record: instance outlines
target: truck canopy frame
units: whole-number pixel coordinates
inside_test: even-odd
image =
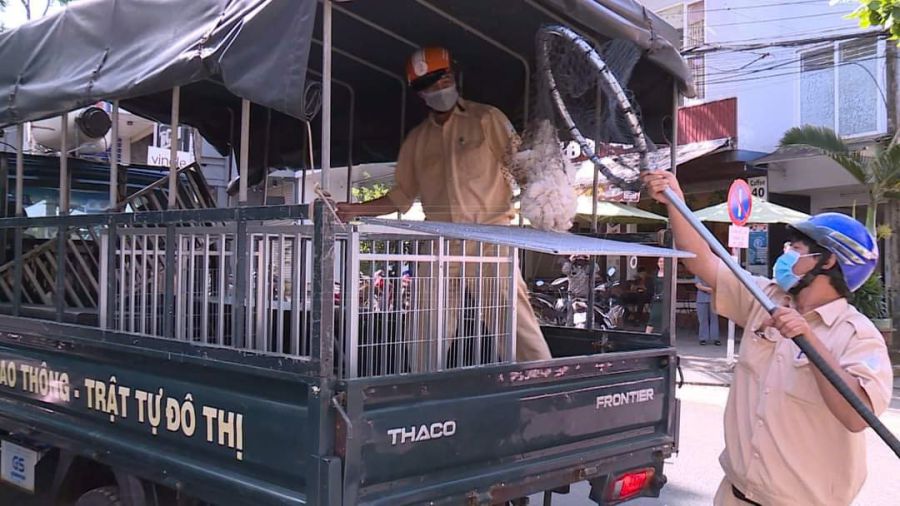
[[[306,82],[323,80],[323,98],[329,98],[332,78],[354,99],[344,99],[345,91],[323,106],[323,114],[314,121],[314,131],[322,133],[321,121],[343,125],[317,153],[332,152],[322,167],[394,160],[404,134],[425,109],[406,90],[403,69],[407,55],[420,45],[441,44],[450,48],[464,77],[463,95],[501,108],[516,125],[523,125],[528,115],[529,90],[534,66],[534,35],[541,24],[566,23],[598,44],[614,38],[631,41],[645,51],[634,72],[633,89],[651,137],[664,139],[663,118],[671,115],[674,84],[686,95],[694,94],[689,70],[673,44],[678,35],[665,22],[633,0],[518,0],[499,2],[470,2],[463,0],[382,0],[359,2],[299,0],[251,0],[141,1],[105,0],[72,4],[60,12],[0,34],[0,94],[8,98],[0,108],[0,127],[41,119],[104,100],[117,102],[125,109],[165,124],[172,120],[172,88],[180,89],[180,122],[194,127],[223,154],[234,148],[242,120],[242,99],[252,101],[249,160],[249,185],[259,182],[266,175],[263,166],[307,168],[303,98]]]

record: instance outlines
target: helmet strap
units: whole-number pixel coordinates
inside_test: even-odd
[[[827,271],[824,267],[824,265],[828,260],[828,255],[821,255],[814,268],[805,274],[796,285],[789,290],[790,294],[795,297],[803,290],[809,286],[818,276],[823,274]]]

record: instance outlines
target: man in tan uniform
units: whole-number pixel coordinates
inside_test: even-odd
[[[775,262],[775,279],[755,278],[774,302],[784,305],[770,316],[682,217],[669,205],[669,216],[677,246],[695,253],[696,258],[685,261],[687,268],[712,288],[714,309],[745,329],[725,413],[725,449],[719,459],[725,474],[715,499],[715,505],[850,505],[866,478],[866,447],[863,433],[866,423],[803,354],[791,338],[804,335],[848,385],[878,415],[889,405],[892,388],[892,372],[884,340],[871,322],[847,302],[847,295],[861,286],[877,265],[878,246],[862,225],[846,215],[827,212],[795,225],[791,247]],[[674,176],[668,172],[653,172],[643,176],[655,200],[668,205],[662,191],[669,187],[684,198]]]
[[[426,103],[431,111],[428,117],[409,134],[401,147],[396,166],[394,188],[386,195],[368,202],[356,204],[343,203],[338,205],[338,214],[344,221],[361,216],[379,216],[399,211],[406,212],[418,196],[427,220],[463,223],[509,225],[514,217],[511,201],[512,192],[506,175],[508,171],[505,162],[510,155],[516,134],[510,122],[500,110],[491,106],[461,99],[457,91],[449,54],[446,49],[430,47],[421,49],[412,55],[407,64],[407,77],[410,85]],[[540,360],[552,358],[528,299],[527,288],[520,272],[516,272],[517,293],[516,302],[516,358],[521,361]],[[451,338],[456,323],[448,322],[448,333]],[[449,301],[448,307],[458,306],[459,302]]]

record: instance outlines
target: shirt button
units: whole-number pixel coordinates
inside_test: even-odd
[[[760,418],[757,422],[757,425],[760,427],[762,427],[764,424],[763,420],[761,419]]]
[[[755,459],[759,459],[760,457],[759,453],[754,453],[753,456]]]
[[[768,388],[767,387],[764,391],[764,393],[768,395],[770,393],[770,389]]]

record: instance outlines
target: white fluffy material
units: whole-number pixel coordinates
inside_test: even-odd
[[[519,152],[515,158],[513,170],[515,178],[523,188],[520,201],[522,215],[531,222],[532,226],[541,230],[566,231],[572,227],[577,208],[577,196],[573,185],[576,168],[565,155],[555,129],[549,122],[543,121],[538,125],[530,140],[530,150]]]

